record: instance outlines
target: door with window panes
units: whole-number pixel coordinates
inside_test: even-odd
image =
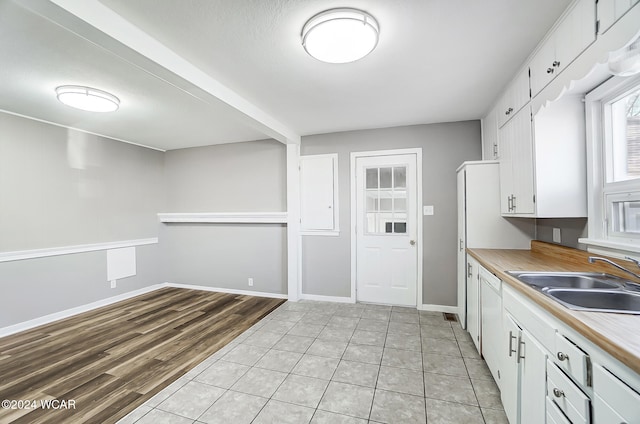
[[[416,154],[411,154],[384,156],[362,157],[356,159],[356,252],[356,279],[357,301],[412,306],[416,305],[417,257],[417,229]]]

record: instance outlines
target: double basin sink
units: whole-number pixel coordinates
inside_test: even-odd
[[[607,312],[634,314],[640,315],[640,285],[616,276],[602,273],[560,272],[543,272],[507,271],[507,273],[522,282],[542,292],[542,293],[570,309],[584,311]]]

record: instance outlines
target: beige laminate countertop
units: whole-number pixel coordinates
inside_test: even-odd
[[[557,318],[634,371],[640,374],[640,315],[575,311],[565,307],[516,279],[505,272],[514,270],[531,271],[562,271],[603,272],[629,278],[626,274],[620,272],[613,267],[599,263],[589,264],[587,260],[589,253],[548,243],[533,241],[530,250],[484,249],[467,249],[468,253],[480,262],[484,267]]]

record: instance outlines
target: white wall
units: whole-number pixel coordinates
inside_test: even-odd
[[[481,134],[479,121],[420,125],[381,129],[356,131],[302,137],[301,155],[338,153],[340,208],[340,227],[342,231],[339,237],[304,236],[302,245],[303,265],[302,271],[303,285],[302,293],[309,294],[346,297],[350,296],[351,267],[350,262],[350,152],[422,147],[423,151],[423,204],[435,206],[435,216],[423,216],[423,296],[422,303],[451,306],[457,304],[456,253],[457,228],[456,169],[463,161],[481,159]]]

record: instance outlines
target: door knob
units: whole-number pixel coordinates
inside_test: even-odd
[[[415,240],[410,240],[410,242],[409,242],[411,246],[414,246],[416,244]]]

